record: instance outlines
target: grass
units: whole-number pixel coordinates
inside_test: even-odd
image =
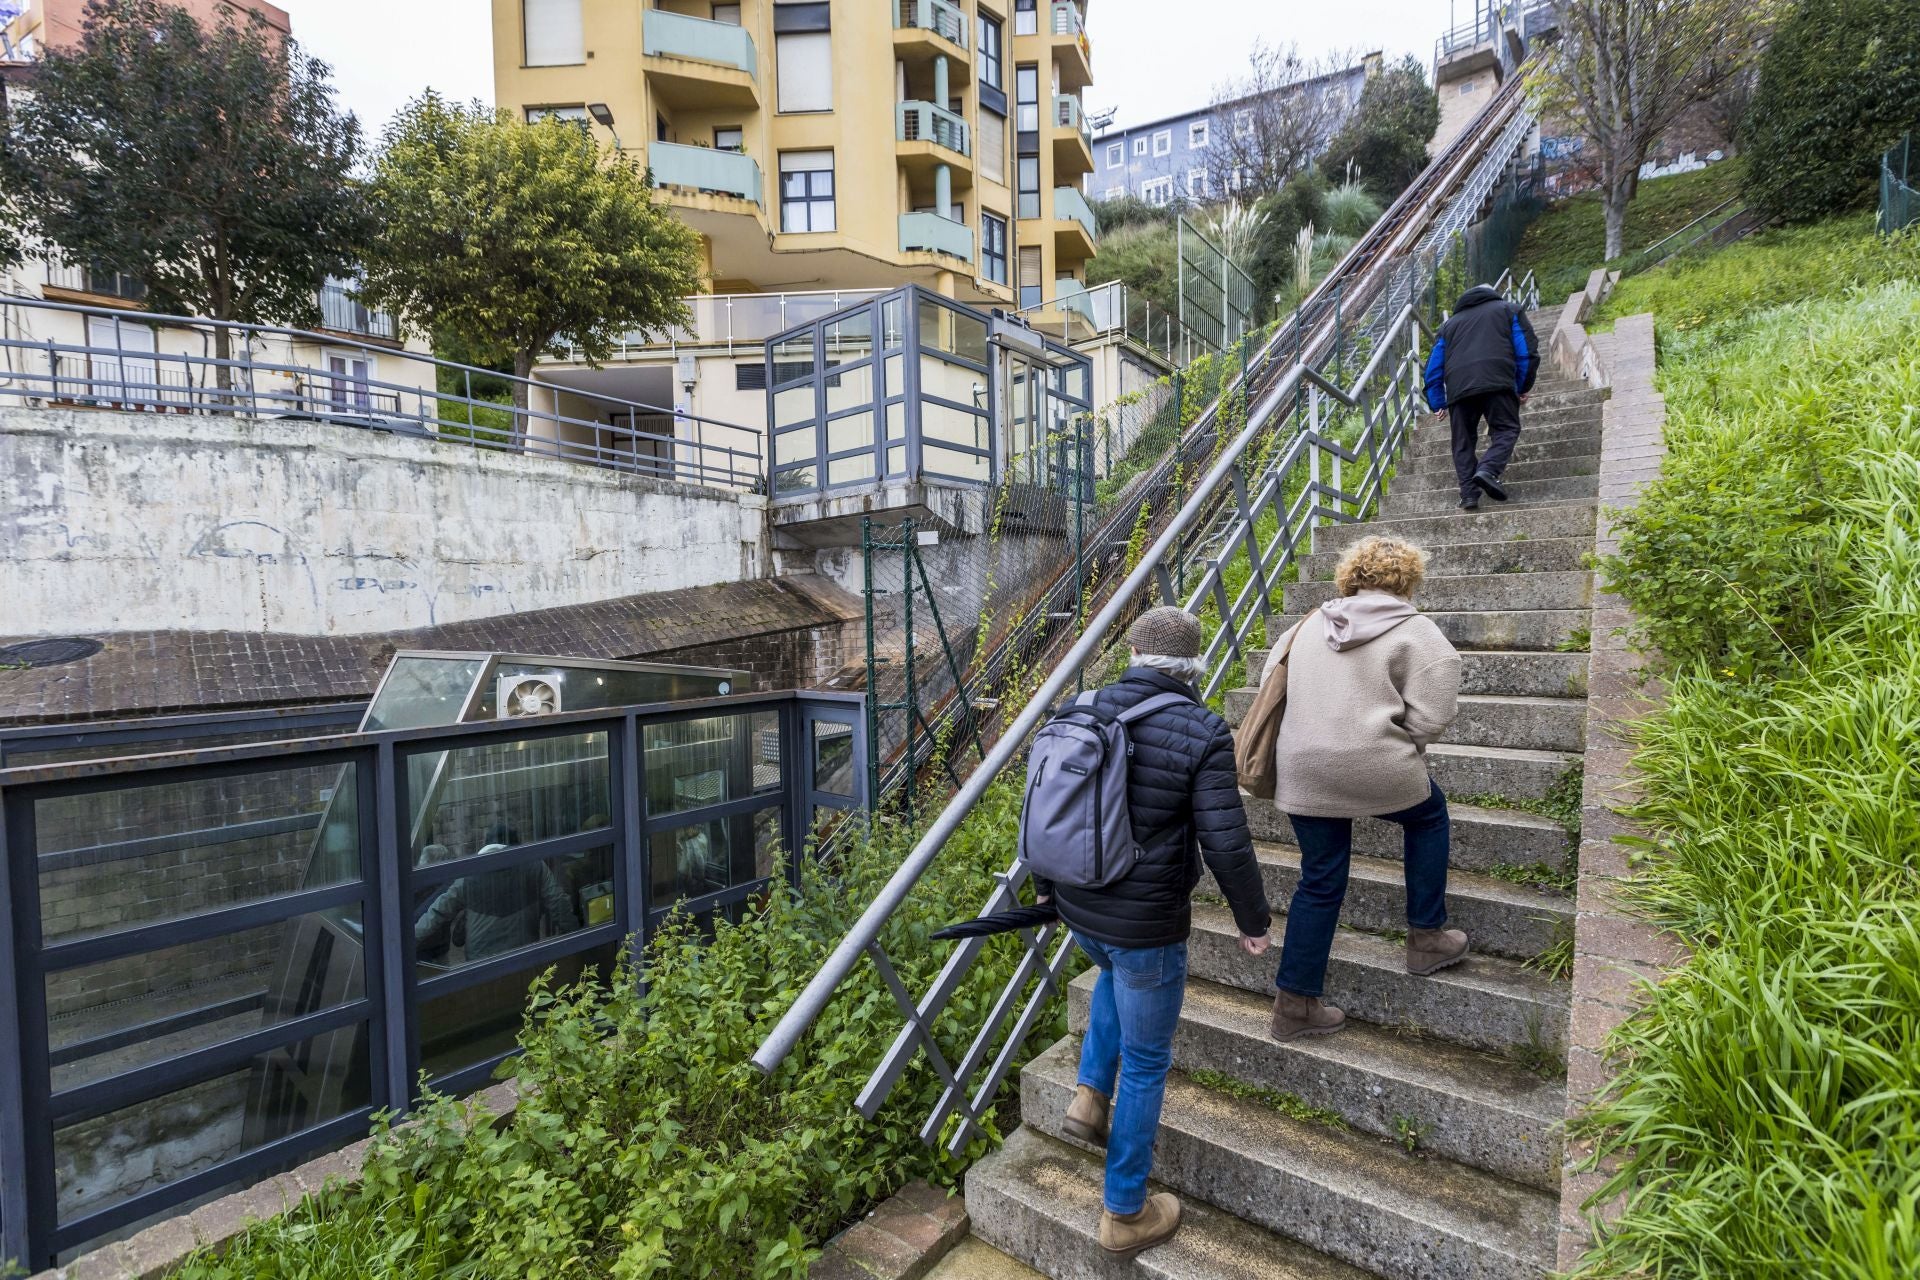
[[[1572,845],[1577,847],[1580,836],[1580,822],[1584,780],[1584,762],[1576,758],[1553,784],[1545,798],[1507,796],[1493,793],[1471,793],[1448,796],[1449,804],[1494,809],[1504,808],[1530,813],[1551,819],[1566,828]]]
[[[1497,863],[1488,868],[1485,874],[1511,884],[1560,892],[1571,892],[1577,883],[1577,871],[1570,868],[1556,869],[1543,862],[1537,861],[1531,864]]]
[[[1297,1095],[1287,1092],[1265,1088],[1216,1071],[1202,1069],[1188,1072],[1189,1077],[1200,1085],[1242,1100],[1251,1101],[1292,1119],[1319,1124],[1343,1131],[1350,1129],[1348,1121],[1337,1111],[1309,1104]]]
[[[1515,262],[1535,272],[1543,303],[1556,306],[1584,285],[1593,268],[1601,264],[1605,241],[1604,211],[1598,190],[1574,196],[1553,205],[1529,227],[1516,252]],[[1743,167],[1738,159],[1718,163],[1703,170],[1643,182],[1627,213],[1623,255],[1631,255],[1668,236],[1738,192]]]
[[[1624,523],[1622,553],[1606,572],[1661,638],[1668,702],[1640,728],[1641,818],[1655,846],[1626,890],[1637,911],[1687,942],[1693,956],[1610,1041],[1621,1075],[1573,1131],[1612,1172],[1598,1198],[1627,1197],[1579,1273],[1599,1277],[1815,1277],[1876,1280],[1912,1274],[1920,1245],[1920,291],[1915,237],[1876,241],[1853,219],[1758,238],[1672,271],[1650,271],[1616,296],[1613,311],[1652,307],[1659,328],[1670,454],[1663,474]]]

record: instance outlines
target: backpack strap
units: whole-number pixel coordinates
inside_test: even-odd
[[[1198,705],[1193,698],[1183,694],[1172,692],[1164,692],[1152,696],[1117,714],[1115,718],[1119,723],[1128,724],[1166,708],[1177,705]]]

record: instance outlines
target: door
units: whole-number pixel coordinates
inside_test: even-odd
[[[367,356],[346,354],[330,354],[327,358],[329,374],[327,396],[330,407],[336,410],[366,412],[371,408],[370,386],[371,361]]]
[[[87,335],[90,352],[89,399],[123,408],[146,409],[157,407],[159,400],[157,361],[151,357],[157,350],[155,330],[143,324],[109,316],[90,316],[87,321]]]

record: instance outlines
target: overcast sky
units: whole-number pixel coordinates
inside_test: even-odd
[[[1410,52],[1428,62],[1434,41],[1455,14],[1471,15],[1473,0],[1089,0],[1089,18],[1096,82],[1086,97],[1093,112],[1117,109],[1120,126],[1172,114],[1209,102],[1217,84],[1245,73],[1247,50],[1256,38],[1295,44],[1309,57],[1332,49],[1383,50],[1391,57]],[[291,14],[295,37],[333,65],[341,98],[374,137],[402,103],[429,85],[456,99],[491,98],[489,0],[278,0]]]

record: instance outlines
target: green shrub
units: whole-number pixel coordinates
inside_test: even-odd
[[[1179,289],[1178,251],[1173,226],[1166,221],[1131,221],[1103,234],[1098,252],[1087,264],[1086,274],[1089,287],[1114,280],[1125,281],[1129,291],[1170,313],[1175,313]]]
[[[1367,80],[1355,110],[1332,140],[1320,163],[1330,172],[1344,175],[1349,164],[1356,168],[1367,188],[1379,201],[1390,202],[1417,178],[1428,163],[1427,147],[1439,123],[1438,98],[1428,82],[1425,66],[1410,54]]]
[[[1759,86],[1740,130],[1749,163],[1747,190],[1753,204],[1768,214],[1793,221],[1809,221],[1868,206],[1874,201],[1880,155],[1906,132],[1920,128],[1920,0],[1800,0],[1781,22],[1761,61]]]
[[[1357,182],[1346,182],[1330,191],[1323,202],[1323,210],[1326,222],[1317,228],[1323,233],[1332,233],[1347,238],[1349,242],[1365,234],[1381,216],[1382,207],[1363,185]]]
[[[284,1219],[253,1227],[222,1256],[199,1255],[179,1273],[184,1280],[361,1277],[804,1277],[809,1258],[838,1225],[914,1176],[951,1182],[963,1164],[919,1143],[916,1129],[940,1090],[923,1058],[909,1069],[874,1123],[854,1110],[854,1096],[901,1023],[894,1001],[872,966],[864,963],[786,1064],[767,1079],[749,1064],[750,1053],[893,869],[913,836],[896,826],[850,856],[835,878],[811,871],[801,896],[778,895],[735,925],[717,922],[710,942],[687,920],[664,929],[647,950],[644,996],[624,970],[608,987],[536,988],[515,1064],[522,1100],[510,1120],[492,1121],[459,1101],[432,1099],[406,1128],[379,1136],[358,1187],[332,1189]],[[885,932],[883,944],[910,990],[923,991],[951,949],[926,937],[932,928],[975,910],[1008,858],[1020,792],[1011,780],[997,784]],[[1014,968],[1020,949],[1009,939],[995,942],[954,998],[940,1036],[950,1063]],[[1065,1030],[1058,1001],[1031,1041],[1041,1046]],[[966,1156],[982,1154],[1001,1126],[992,1114]]]

